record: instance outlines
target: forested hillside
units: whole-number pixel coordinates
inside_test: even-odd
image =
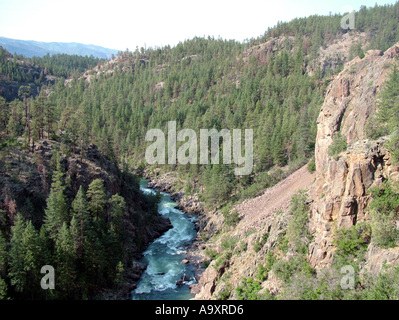
[[[147,129],[158,128],[167,132],[166,121],[177,120],[177,129],[190,128],[198,132],[200,128],[254,129],[254,173],[250,176],[237,178],[227,166],[180,165],[175,168],[163,166],[164,171],[178,170],[180,177],[186,182],[185,189],[195,191],[205,185],[204,200],[210,205],[217,206],[231,200],[232,193],[238,199],[251,196],[282,178],[283,172],[276,170],[266,172],[273,167],[279,168],[291,163],[293,169],[309,160],[313,154],[317,115],[323,100],[324,91],[332,75],[340,71],[343,63],[369,49],[385,49],[397,41],[398,5],[392,6],[363,7],[356,15],[356,30],[342,30],[340,23],[341,15],[313,16],[277,25],[262,37],[243,44],[237,42],[211,38],[197,38],[181,43],[175,47],[151,48],[122,53],[112,62],[103,64],[79,79],[74,79],[65,86],[60,82],[51,88],[52,93],[48,94],[47,103],[54,106],[54,121],[60,119],[56,128],[65,133],[62,138],[73,150],[78,146],[84,150],[91,144],[96,144],[101,152],[113,161],[133,167],[145,166],[144,156],[146,147],[145,134]],[[32,112],[32,123],[38,124],[32,135],[21,130],[17,135],[25,134],[25,145],[31,144],[42,135],[44,127],[52,127],[44,117],[47,112],[38,112],[39,119],[35,119]],[[351,45],[345,50],[328,53],[327,49],[336,45],[345,38]],[[16,126],[28,128],[21,120],[12,119]],[[15,105],[11,110],[11,114],[19,114]]]
[[[62,55],[29,58],[12,55],[0,47],[0,87],[2,91],[0,98],[1,119],[0,138],[0,231],[0,299],[90,299],[101,297],[105,290],[120,291],[123,296],[127,295],[124,277],[127,269],[131,270],[133,260],[138,259],[146,246],[170,227],[170,222],[157,213],[158,198],[144,195],[140,190],[138,178],[122,170],[101,154],[96,146],[90,145],[84,150],[69,147],[58,127],[60,116],[50,93],[55,82],[62,87],[65,79],[96,66],[104,60],[86,57]],[[56,269],[57,290],[47,292],[40,287],[41,267],[49,264]]]
[[[55,144],[62,158],[74,157],[83,163],[95,146],[104,157],[125,173],[134,170],[138,175],[145,170],[153,175],[156,170],[176,173],[186,193],[198,193],[209,209],[228,207],[240,200],[253,197],[309,161],[311,170],[317,129],[316,122],[328,84],[342,70],[344,63],[355,57],[364,58],[364,52],[370,49],[385,50],[398,41],[399,4],[364,8],[356,13],[356,30],[345,30],[341,28],[342,15],[313,16],[279,24],[269,30],[261,37],[242,43],[209,37],[187,40],[174,47],[151,48],[122,52],[112,61],[63,55],[28,59],[13,56],[2,49],[0,53],[1,80],[18,82],[18,94],[12,99],[0,97],[0,135],[3,179],[19,179],[18,169],[9,174],[10,166],[24,161],[20,157],[35,157],[44,140]],[[34,252],[22,234],[40,242],[43,236],[48,241],[54,257],[70,277],[63,279],[66,286],[60,296],[74,297],[87,294],[87,287],[104,285],[116,280],[118,273],[115,269],[124,258],[117,255],[107,265],[97,264],[101,255],[110,256],[109,242],[121,250],[115,235],[124,206],[121,198],[112,193],[105,197],[100,183],[95,180],[83,190],[76,185],[75,194],[66,202],[64,189],[70,185],[61,179],[60,160],[53,160],[52,182],[45,205],[37,210],[43,215],[33,224],[34,217],[25,216],[25,220],[15,213],[21,209],[9,206],[4,193],[2,197],[4,214],[16,216],[14,225],[3,226],[0,250],[9,252],[11,261],[0,261],[1,288],[11,287],[13,292],[34,297],[37,293],[23,291],[24,285],[18,282],[17,247]],[[177,121],[177,129],[192,129],[199,135],[199,129],[254,129],[254,170],[250,176],[234,176],[234,165],[147,165],[144,156],[149,143],[144,140],[147,130],[157,128],[167,132],[167,121]],[[86,260],[82,258],[81,250],[86,242],[96,247],[87,250],[95,253]],[[144,199],[142,209],[152,211],[157,199]],[[77,230],[78,218],[85,227],[85,241]],[[107,234],[106,243],[97,242],[100,233]],[[73,278],[83,270],[89,279]],[[77,281],[77,288],[67,287],[72,278]],[[47,75],[53,75],[52,81],[45,80]],[[96,273],[98,278],[92,280],[92,272]],[[112,274],[112,280],[101,275]],[[30,64],[37,72],[31,72]]]
[[[23,86],[29,87],[29,91],[28,96],[35,96],[40,92],[40,88],[44,85],[53,85],[57,79],[66,78],[74,76],[78,77],[83,71],[93,68],[106,60],[92,57],[74,55],[60,54],[50,55],[48,54],[42,57],[27,58],[21,55],[12,54],[0,46],[0,93],[9,103],[17,98],[22,99],[23,93],[18,90]]]
[[[0,188],[1,192],[0,213],[0,299],[90,299],[100,296],[105,289],[117,290],[123,289],[121,294],[126,295],[124,287],[124,273],[132,267],[133,260],[138,259],[148,243],[158,237],[170,227],[170,222],[158,214],[157,209],[158,198],[154,196],[145,196],[139,189],[139,183],[136,177],[126,172],[122,172],[111,162],[102,156],[94,146],[90,147],[84,156],[77,156],[60,148],[59,142],[42,140],[36,147],[34,153],[27,152],[20,148],[17,142],[11,145],[2,145],[0,168]],[[44,276],[39,272],[44,265],[54,266],[58,290],[47,292],[40,287],[40,279]]]

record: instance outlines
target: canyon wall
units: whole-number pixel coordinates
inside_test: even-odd
[[[390,154],[384,147],[385,137],[373,142],[366,137],[366,124],[368,119],[376,110],[376,99],[389,72],[391,65],[399,55],[399,43],[383,53],[378,50],[368,51],[362,60],[358,57],[347,63],[343,71],[332,81],[327,90],[326,96],[317,121],[318,127],[315,152],[316,172],[316,180],[311,190],[313,203],[311,207],[310,230],[315,237],[309,248],[311,265],[317,268],[331,265],[334,248],[332,243],[334,231],[342,227],[348,228],[357,223],[367,221],[369,217],[367,207],[371,200],[367,190],[372,187],[380,185],[383,181],[389,178],[398,180],[399,168],[392,165]],[[338,131],[347,139],[348,149],[335,157],[329,155],[328,150],[333,141],[334,136]]]
[[[281,241],[286,233],[289,219],[289,199],[297,190],[307,190],[309,198],[309,209],[308,226],[312,239],[308,246],[307,259],[311,267],[317,270],[327,269],[332,265],[335,249],[334,240],[335,230],[342,228],[349,228],[357,223],[369,221],[368,206],[372,200],[368,192],[369,188],[380,185],[386,179],[399,180],[399,167],[392,164],[391,157],[384,145],[387,136],[375,141],[367,139],[366,130],[367,119],[376,111],[376,100],[390,69],[391,64],[399,57],[399,42],[384,53],[378,50],[367,51],[363,59],[358,57],[346,63],[343,71],[331,79],[317,122],[318,127],[315,151],[316,173],[310,174],[305,166],[274,187],[267,190],[257,198],[246,200],[232,209],[239,213],[240,221],[236,226],[224,228],[221,214],[213,213],[208,219],[207,225],[200,230],[200,234],[212,235],[199,250],[206,259],[205,248],[219,254],[218,258],[211,261],[199,282],[195,299],[237,299],[237,287],[241,284],[243,279],[259,275],[259,266],[267,265],[267,255],[272,249],[284,245]],[[363,270],[376,274],[381,270],[383,263],[394,264],[399,260],[399,248],[381,249],[370,243],[365,256],[365,262],[362,266]],[[281,281],[271,270],[261,284],[261,293],[268,292],[274,296],[282,292]],[[347,150],[331,157],[328,151],[337,131],[347,140]],[[291,249],[284,253],[278,250],[276,259],[286,261],[295,254]],[[233,242],[230,254],[226,254],[227,241]]]

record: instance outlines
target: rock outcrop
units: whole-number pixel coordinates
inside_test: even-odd
[[[200,290],[194,298],[198,300],[219,299],[226,290],[231,290],[229,299],[237,299],[237,294],[234,289],[240,286],[243,278],[255,277],[260,265],[265,265],[266,256],[268,251],[277,245],[286,232],[289,219],[289,206],[291,197],[299,190],[308,190],[314,180],[314,174],[309,173],[306,166],[304,166],[273,187],[268,189],[261,195],[253,199],[246,200],[232,208],[240,214],[240,222],[234,227],[225,229],[222,236],[217,236],[218,231],[223,228],[223,219],[220,214],[213,215],[204,229],[201,229],[202,233],[217,235],[205,244],[208,250],[213,250],[222,254],[219,258],[212,261],[199,281]],[[263,285],[263,289],[276,294],[280,291],[280,280],[270,272],[267,280]],[[230,257],[223,260],[226,253],[223,242],[236,243]]]
[[[310,259],[311,265],[317,268],[329,265],[332,261],[334,247],[332,243],[333,233],[336,229],[343,227],[349,228],[359,222],[368,220],[367,206],[370,202],[370,196],[366,193],[369,188],[378,185],[385,179],[398,177],[399,168],[391,165],[390,153],[383,146],[385,139],[381,138],[378,142],[366,139],[366,124],[371,114],[375,112],[376,100],[389,71],[389,67],[399,55],[399,43],[383,53],[378,50],[368,51],[362,60],[358,57],[345,64],[345,68],[328,87],[325,99],[317,122],[318,128],[315,153],[316,167],[316,179],[313,190],[313,202],[311,211],[310,230],[315,237],[310,246]],[[336,132],[340,132],[347,139],[348,149],[336,158],[329,156],[328,151]]]
[[[178,203],[178,208],[183,211],[187,213],[194,213],[198,214],[202,213],[204,209],[204,205],[197,194],[189,195],[185,193],[183,189],[176,188],[178,178],[172,173],[159,174],[158,171],[154,174],[155,173],[144,172],[143,175],[145,178],[149,179],[148,187],[156,189],[165,192],[171,193],[172,200]]]
[[[399,167],[392,164],[390,154],[384,146],[387,136],[375,141],[367,139],[366,124],[370,116],[376,112],[376,99],[388,74],[390,65],[399,55],[399,43],[383,53],[378,50],[367,51],[363,59],[358,57],[346,63],[342,72],[335,76],[327,89],[325,99],[320,111],[317,123],[318,127],[315,153],[316,173],[312,175],[304,167],[274,187],[266,190],[264,194],[254,199],[247,200],[233,208],[239,212],[241,220],[237,225],[229,229],[224,229],[220,236],[218,232],[224,228],[221,214],[212,216],[201,230],[203,234],[213,234],[206,243],[207,252],[215,252],[220,254],[210,264],[200,280],[196,299],[216,299],[226,297],[233,299],[237,298],[236,288],[240,285],[243,278],[256,277],[258,273],[258,266],[267,264],[267,255],[270,250],[279,246],[287,231],[288,211],[289,200],[285,200],[288,193],[292,195],[295,190],[302,189],[308,190],[309,198],[309,230],[313,237],[308,246],[307,260],[312,267],[320,271],[331,266],[334,257],[335,247],[334,243],[335,231],[340,228],[349,228],[357,223],[369,221],[368,206],[372,200],[368,190],[388,179],[399,180]],[[378,275],[384,263],[395,264],[399,262],[399,248],[381,249],[370,243],[361,269]],[[268,291],[273,295],[281,293],[281,281],[271,270],[263,283],[260,293]],[[335,156],[330,156],[328,150],[337,131],[347,139],[347,150]],[[230,255],[224,258],[223,241],[235,242]],[[285,254],[278,250],[277,260],[286,260],[294,253],[289,250]]]

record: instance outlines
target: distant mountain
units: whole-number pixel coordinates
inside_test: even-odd
[[[48,53],[53,54],[62,53],[74,55],[73,54],[84,56],[88,56],[92,55],[99,58],[111,58],[112,54],[117,54],[119,50],[111,49],[93,45],[89,45],[78,43],[47,42],[41,42],[30,40],[19,40],[0,37],[0,46],[6,49],[10,52],[25,55],[23,56],[30,57],[37,56],[42,57]]]

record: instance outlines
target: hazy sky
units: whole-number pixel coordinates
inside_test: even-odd
[[[107,1],[63,0],[0,0],[0,36],[18,39],[51,42],[78,42],[86,44],[93,44],[114,49],[123,50],[127,48],[133,50],[138,46],[152,46],[175,45],[180,41],[198,36],[212,36],[241,41],[264,34],[267,28],[273,26],[279,21],[288,21],[296,17],[301,17],[317,14],[323,15],[346,12],[350,9],[358,10],[361,5],[372,6],[376,3],[381,4],[393,3],[397,1],[359,0],[336,0],[332,1],[314,0],[297,1],[291,0],[243,0],[239,1],[211,0],[194,1],[184,0],[149,0],[133,1],[111,0]]]

